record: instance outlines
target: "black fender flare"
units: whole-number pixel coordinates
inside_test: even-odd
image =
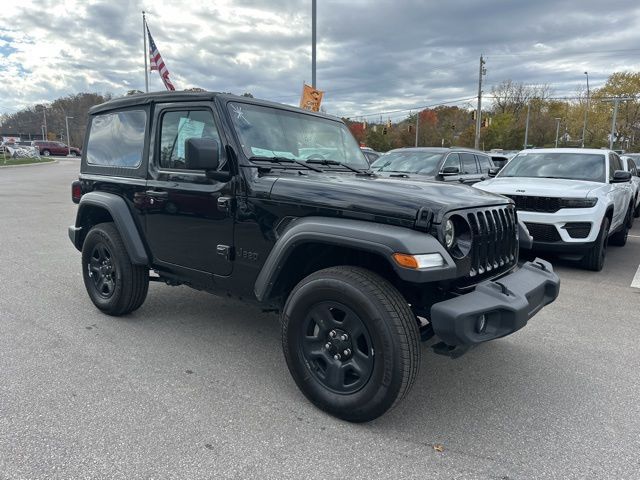
[[[87,227],[80,223],[82,218],[84,209],[88,207],[95,207],[106,210],[110,215],[113,220],[116,227],[119,232],[132,263],[136,265],[149,265],[149,258],[140,234],[129,208],[123,198],[115,194],[104,192],[89,192],[83,195],[79,203],[75,227],[69,227],[69,236],[77,249],[82,251],[82,242],[87,232],[83,232],[83,235],[78,234]]]
[[[279,238],[270,252],[255,282],[254,292],[259,302],[269,299],[273,287],[287,262],[289,256],[295,248],[305,243],[318,243],[359,249],[380,255],[387,259],[399,277],[404,280],[417,283],[423,283],[457,278],[457,266],[449,254],[439,241],[429,234],[403,227],[349,219],[325,217],[304,217],[293,221],[287,229]],[[390,256],[394,253],[419,254],[440,253],[444,260],[444,265],[426,270],[414,270],[401,267],[394,262]]]

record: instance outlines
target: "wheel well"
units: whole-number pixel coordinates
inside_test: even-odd
[[[76,225],[82,227],[79,249],[81,248],[85,238],[91,228],[92,227],[100,223],[113,222],[113,219],[108,210],[94,205],[87,205],[82,208]]]
[[[605,216],[606,217],[608,218],[610,223],[611,223],[613,215],[613,207],[609,207],[606,211]]]
[[[372,252],[355,248],[317,243],[306,243],[296,247],[287,259],[269,295],[269,299],[284,303],[292,289],[304,278],[314,272],[325,268],[342,265],[347,265],[363,267],[378,274],[389,281],[400,289],[403,282],[395,272],[388,259],[379,254]]]

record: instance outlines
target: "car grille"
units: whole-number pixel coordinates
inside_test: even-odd
[[[554,213],[561,209],[561,199],[556,197],[524,196],[526,195],[505,195],[516,203],[516,209],[520,211],[528,211],[537,212]]]
[[[467,213],[466,217],[471,228],[472,240],[470,259],[469,277],[475,281],[488,277],[492,277],[512,267],[517,261],[518,256],[517,219],[515,209],[511,206],[506,206],[478,210]]]
[[[525,224],[534,241],[545,242],[555,242],[562,241],[558,231],[554,225],[543,224],[535,223],[529,223],[525,222]]]

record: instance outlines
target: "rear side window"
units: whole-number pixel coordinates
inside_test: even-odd
[[[489,159],[489,157],[482,155],[475,155],[478,160],[480,167],[481,174],[482,173],[488,173],[488,172],[491,167],[491,163]]]
[[[462,172],[465,174],[474,174],[478,173],[477,168],[475,157],[472,153],[459,153],[462,161]]]
[[[142,110],[128,110],[124,111],[97,115],[92,119],[87,147],[86,157],[89,164],[102,166],[136,168],[141,164],[145,139],[146,117],[146,112]]]

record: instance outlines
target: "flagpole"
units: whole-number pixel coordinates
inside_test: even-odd
[[[148,75],[147,58],[148,56],[147,41],[146,22],[145,11],[142,11],[143,23],[143,31],[144,53],[144,61],[145,83],[145,92],[149,92],[148,81]]]

